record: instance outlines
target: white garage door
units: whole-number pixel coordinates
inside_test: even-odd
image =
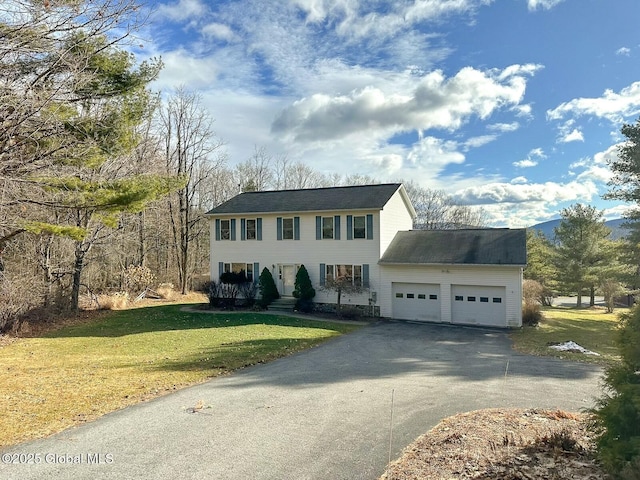
[[[393,318],[410,320],[438,322],[441,321],[440,306],[440,284],[406,283],[392,283],[393,309]]]
[[[484,286],[458,285],[452,285],[452,323],[473,324],[506,327],[506,287]]]

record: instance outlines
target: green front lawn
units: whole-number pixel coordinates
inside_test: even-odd
[[[520,330],[511,333],[511,337],[514,342],[514,348],[520,352],[538,355],[545,355],[606,365],[611,362],[618,360],[618,352],[615,343],[618,321],[618,315],[629,309],[618,309],[613,313],[608,313],[603,309],[547,307],[543,309],[544,318],[538,327],[524,327]],[[583,347],[601,355],[596,356],[567,352],[561,352],[549,348],[550,343],[561,343],[566,341],[574,341]]]
[[[170,305],[111,312],[92,322],[66,327],[35,338],[25,338],[0,347],[0,438],[0,447],[47,435],[131,404],[247,366],[265,362],[311,347],[331,338],[358,328],[354,325],[305,320],[262,313],[242,313],[214,314],[207,312],[185,311],[181,305]]]

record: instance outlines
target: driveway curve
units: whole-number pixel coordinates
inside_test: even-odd
[[[600,368],[590,365],[514,353],[505,331],[381,321],[317,347],[264,365],[260,365],[103,416],[95,421],[46,438],[1,451],[0,478],[13,479],[297,479],[375,479],[383,472],[389,457],[396,458],[404,447],[443,418],[461,412],[490,407],[559,408],[573,411],[592,406],[599,393]]]

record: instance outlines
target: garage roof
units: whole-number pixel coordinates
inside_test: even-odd
[[[398,183],[388,184],[368,185],[292,190],[244,192],[238,195],[208,212],[209,215],[226,214],[303,212],[318,211],[353,210],[364,209],[381,210],[393,195],[402,185]]]
[[[477,265],[526,265],[526,229],[463,229],[461,230],[415,230],[398,232],[380,260],[379,264],[454,264]]]

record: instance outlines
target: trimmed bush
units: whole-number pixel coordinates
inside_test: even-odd
[[[600,459],[605,467],[616,479],[636,479],[640,476],[631,476],[640,462],[640,307],[635,305],[629,313],[620,315],[620,328],[617,341],[622,361],[607,368],[604,381],[606,391],[604,396],[598,400],[596,408],[590,411],[595,415],[591,427],[598,436],[596,440]]]
[[[265,267],[262,271],[259,278],[259,291],[261,295],[260,305],[265,308],[275,300],[280,298],[275,282],[271,273],[268,268]]]
[[[293,296],[297,299],[296,306],[297,310],[307,313],[313,311],[313,303],[312,299],[314,298],[316,293],[311,281],[307,270],[304,265],[300,265],[296,277],[294,287]]]

